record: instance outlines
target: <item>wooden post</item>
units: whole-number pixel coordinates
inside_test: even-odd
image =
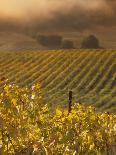
[[[69,105],[68,109],[69,107],[68,112],[70,113],[72,109],[72,91],[69,91]]]
[[[109,128],[110,118],[109,114],[111,113],[107,112],[108,116],[107,121],[107,130],[109,133]],[[107,155],[110,155],[109,150],[110,150],[109,145],[109,144],[106,140],[106,151]]]

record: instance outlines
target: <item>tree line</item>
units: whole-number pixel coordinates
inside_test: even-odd
[[[62,36],[58,35],[37,35],[36,38],[37,42],[43,46],[51,49],[72,49],[76,48],[73,41],[68,39],[64,39]],[[94,35],[90,35],[84,38],[83,39],[81,43],[81,48],[87,49],[85,48],[92,49],[97,49],[101,48],[100,45],[99,39]]]

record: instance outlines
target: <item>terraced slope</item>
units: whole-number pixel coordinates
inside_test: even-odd
[[[78,102],[88,104],[93,104],[101,110],[106,110],[116,112],[116,51],[108,50],[60,50],[58,51],[41,51],[19,52],[0,52],[0,77],[8,78],[12,82],[18,83],[23,86],[27,85],[31,85],[38,82],[42,84],[43,95],[44,99],[51,103],[56,104],[62,103],[63,105],[67,105],[68,94],[68,90],[72,90],[74,95],[73,99]]]

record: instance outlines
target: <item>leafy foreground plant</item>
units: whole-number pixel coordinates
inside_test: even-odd
[[[90,106],[86,107],[87,106],[80,105],[75,103],[70,114],[69,115],[67,109],[54,108],[53,112],[48,105],[43,103],[40,90],[40,85],[35,85],[30,88],[21,88],[15,85],[9,85],[5,84],[2,91],[0,95],[0,154],[22,154],[53,155],[81,155],[90,154],[94,155],[98,154],[102,154],[105,152],[109,153],[111,145],[116,143],[116,115],[105,113],[97,113],[94,107]]]

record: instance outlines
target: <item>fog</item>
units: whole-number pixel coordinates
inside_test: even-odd
[[[62,31],[70,31],[79,30],[77,31],[88,30],[94,28],[94,29],[102,27],[107,28],[115,27],[116,25],[116,1],[114,0],[19,0],[0,0],[0,28],[3,29],[14,29],[14,31],[17,26],[20,30],[25,29],[37,31],[48,31],[46,30],[51,31],[55,30]]]

